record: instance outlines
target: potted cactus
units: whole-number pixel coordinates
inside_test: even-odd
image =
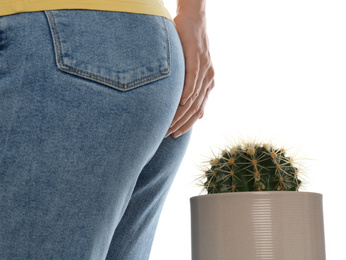
[[[286,156],[286,150],[276,148],[269,144],[242,141],[239,145],[229,146],[211,159],[203,170],[203,180],[202,185],[208,194],[190,198],[191,212],[192,252],[192,260],[245,260],[249,259],[312,260],[325,260],[325,250],[322,201],[322,194],[298,191],[302,183],[300,175],[301,168],[296,164],[293,157]]]

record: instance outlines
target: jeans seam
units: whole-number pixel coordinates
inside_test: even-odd
[[[167,25],[165,19],[167,18],[162,17],[161,18],[163,22],[166,38],[167,54],[168,69],[169,67],[170,69],[171,61],[170,50],[170,46],[169,35]]]
[[[168,68],[160,71],[137,79],[127,83],[123,84],[117,81],[112,80],[108,78],[93,74],[82,70],[76,69],[64,63],[62,53],[60,38],[58,28],[55,21],[53,13],[50,11],[44,11],[47,15],[49,21],[51,20],[47,12],[49,12],[53,22],[49,24],[52,30],[53,34],[53,39],[55,43],[58,60],[58,63],[61,67],[57,69],[68,72],[74,71],[74,74],[93,79],[99,81],[103,83],[110,83],[119,87],[121,87],[125,90],[128,90],[151,81],[170,74],[170,47],[167,26],[165,21],[163,17],[161,17],[165,32],[166,40],[167,52],[167,56]],[[130,85],[135,84],[128,88],[125,87]],[[156,78],[155,75],[159,75]]]

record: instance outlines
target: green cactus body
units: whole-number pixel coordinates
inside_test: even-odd
[[[297,191],[302,182],[298,178],[298,169],[293,164],[293,159],[286,157],[284,149],[275,149],[269,145],[263,144],[244,143],[243,145],[235,146],[223,151],[221,157],[210,160],[211,167],[205,172],[207,179],[204,185],[209,194],[229,192],[254,191]]]

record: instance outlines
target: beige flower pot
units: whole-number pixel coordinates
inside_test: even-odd
[[[325,260],[325,247],[322,200],[322,194],[307,192],[285,191],[274,191],[272,192],[245,192],[214,194],[197,196],[190,199],[191,207],[192,249],[192,260],[253,260],[257,259],[274,260]]]

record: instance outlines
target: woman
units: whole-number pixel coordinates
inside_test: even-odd
[[[0,259],[117,259],[121,260],[148,259],[153,238],[163,203],[186,150],[191,133],[190,129],[197,119],[202,117],[208,94],[214,85],[212,64],[209,55],[205,24],[205,0],[177,0],[177,15],[173,21],[160,0],[72,1],[39,0],[31,3],[24,0],[0,1],[0,236]]]

